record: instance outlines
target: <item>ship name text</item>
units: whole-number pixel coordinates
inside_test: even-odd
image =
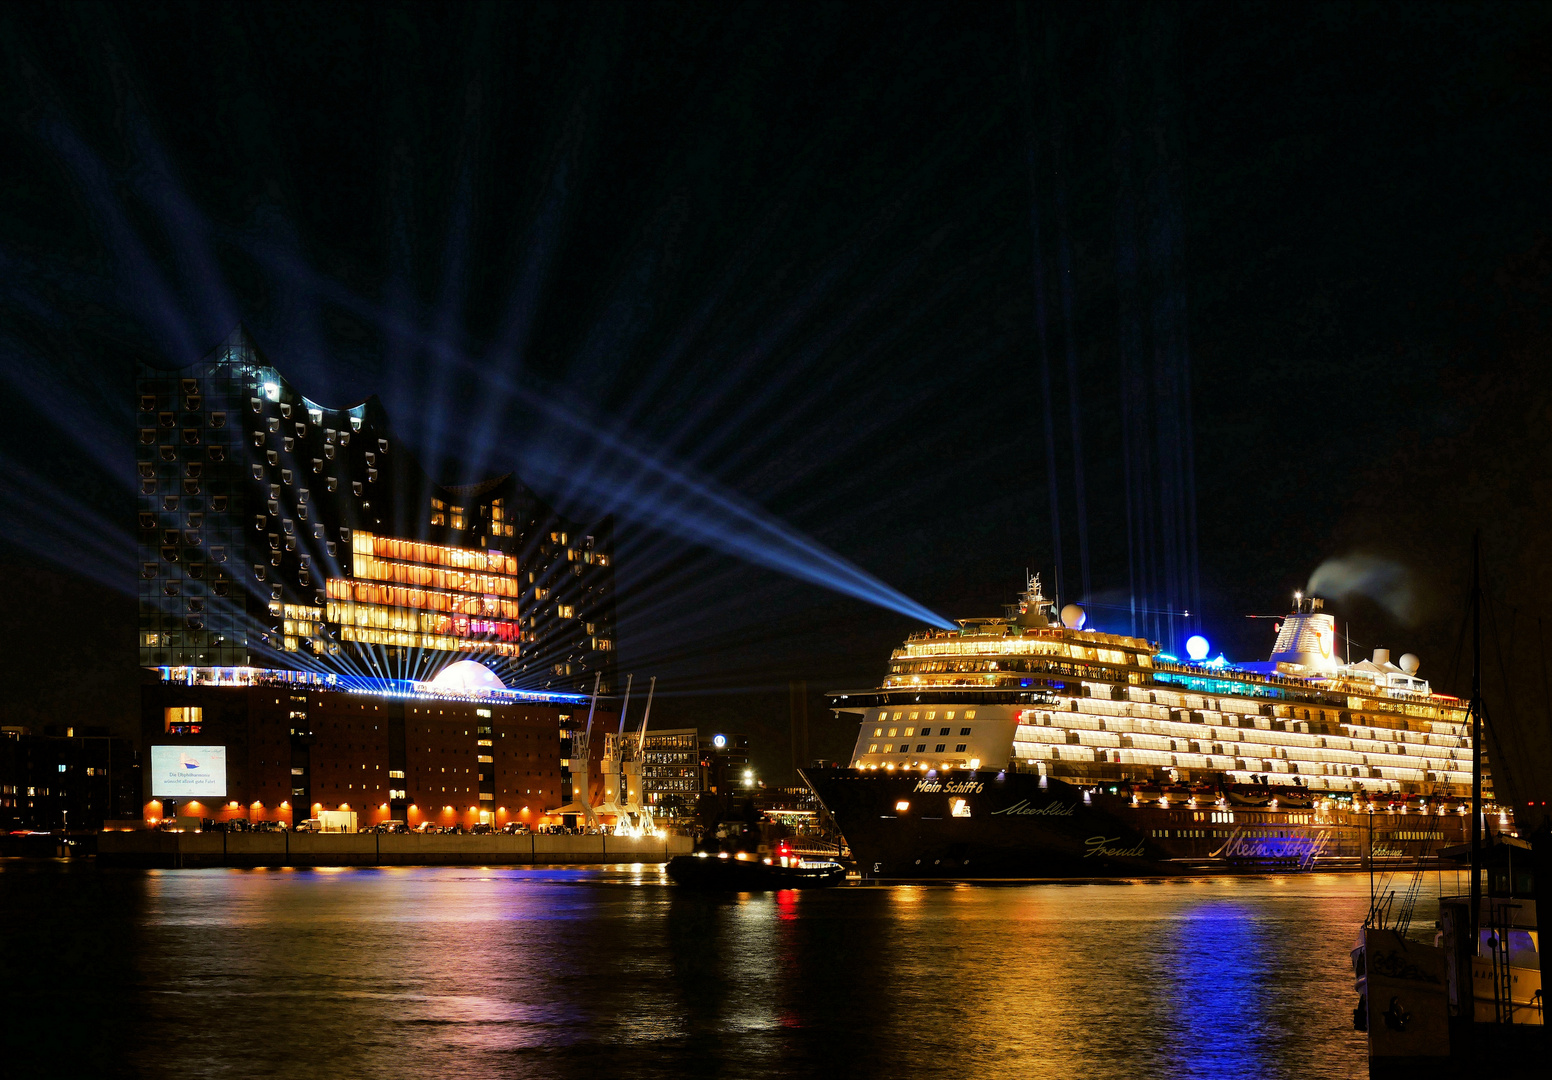
[[[1134,846],[1126,848],[1110,846],[1121,843],[1122,837],[1113,837],[1096,836],[1088,838],[1085,842],[1087,850],[1083,853],[1085,858],[1093,856],[1139,858],[1146,854],[1144,841],[1138,841]]]
[[[955,794],[979,794],[984,790],[983,782],[969,780],[959,782],[930,779],[921,779],[914,788],[914,792],[943,792]]]
[[[1266,837],[1246,836],[1242,829],[1235,829],[1222,846],[1209,854],[1209,858],[1273,858],[1290,859],[1303,868],[1310,868],[1315,861],[1331,844],[1333,837],[1330,832],[1324,830],[1303,836],[1281,837]]]
[[[1033,807],[1027,798],[1012,805],[990,812],[994,815],[1023,816],[1071,816],[1075,814],[1077,809],[1075,804],[1068,805],[1053,801],[1042,807]]]

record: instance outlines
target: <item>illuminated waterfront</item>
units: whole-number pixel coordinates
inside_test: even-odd
[[[14,1075],[304,1076],[326,1060],[330,1077],[855,1075],[944,1077],[1365,1076],[1364,1042],[1350,1027],[1354,993],[1347,953],[1368,901],[1367,877],[1343,875],[1010,887],[895,887],[709,897],[665,885],[657,868],[583,870],[426,868],[386,870],[114,872],[11,864],[0,871],[0,898],[8,925],[30,911],[32,930],[4,936],[5,1007]],[[1425,898],[1416,923],[1427,928],[1435,914]]]

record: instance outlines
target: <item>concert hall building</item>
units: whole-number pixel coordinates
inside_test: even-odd
[[[240,817],[298,822],[324,811],[355,813],[360,825],[383,819],[464,823],[531,820],[570,801],[574,783],[563,749],[574,724],[585,721],[590,692],[614,689],[613,522],[571,522],[510,474],[464,487],[435,482],[394,434],[376,397],[342,409],[317,404],[294,388],[239,329],[202,362],[178,372],[142,366],[137,374],[139,650],[144,671],[142,734],[147,816]]]

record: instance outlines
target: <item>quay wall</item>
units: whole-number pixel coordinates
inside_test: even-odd
[[[165,832],[142,830],[101,833],[97,838],[97,860],[102,865],[172,868],[219,867],[599,864],[624,862],[661,863],[692,850],[692,840],[685,836],[631,838],[596,835],[502,835],[290,833]]]

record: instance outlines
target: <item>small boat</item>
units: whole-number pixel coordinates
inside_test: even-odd
[[[746,852],[698,852],[674,857],[667,864],[668,875],[678,884],[691,887],[743,891],[828,887],[844,883],[847,871],[842,863],[832,860],[811,858],[796,854],[787,844],[780,844],[772,855],[762,856]]]

